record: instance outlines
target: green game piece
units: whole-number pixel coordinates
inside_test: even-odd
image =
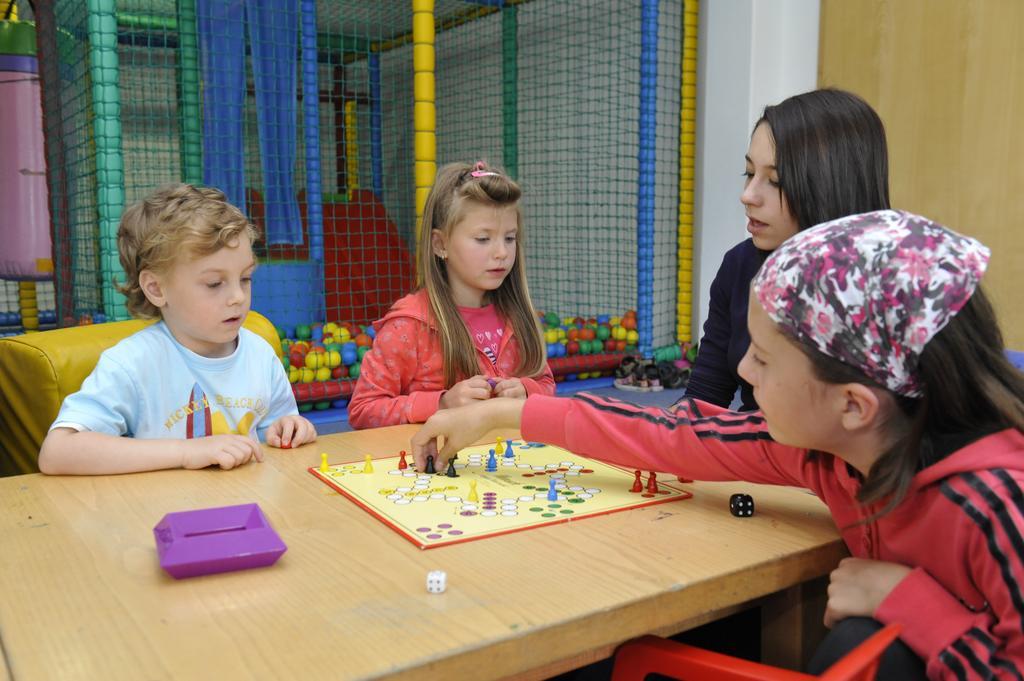
[[[548,513],[544,513],[543,512],[542,517],[556,517],[556,514],[549,512]]]
[[[546,506],[549,508],[561,508],[561,505],[559,504],[553,503]]]
[[[533,507],[529,509],[529,510],[533,512],[539,512],[543,511],[543,508],[539,507]]]
[[[559,513],[564,514],[573,514],[574,512],[573,510],[569,509],[564,509],[559,512]]]

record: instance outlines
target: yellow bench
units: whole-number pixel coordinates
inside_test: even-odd
[[[0,338],[0,476],[38,472],[37,458],[40,446],[65,397],[77,391],[95,366],[101,353],[119,341],[154,322],[134,320],[75,327],[9,337]],[[268,319],[256,312],[250,312],[243,326],[266,339],[280,357],[282,350],[276,330]]]

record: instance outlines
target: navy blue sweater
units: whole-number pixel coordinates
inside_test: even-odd
[[[738,386],[741,394],[741,410],[754,410],[758,408],[751,386],[738,375],[737,368],[751,341],[747,325],[747,312],[750,282],[769,253],[755,247],[752,240],[748,239],[727,252],[711,286],[708,316],[705,322],[698,356],[686,389],[686,395],[727,408],[732,402]]]

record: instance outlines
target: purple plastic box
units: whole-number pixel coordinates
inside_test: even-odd
[[[208,574],[272,565],[288,549],[270,525],[258,505],[248,504],[169,513],[153,528],[161,566],[176,579]]]

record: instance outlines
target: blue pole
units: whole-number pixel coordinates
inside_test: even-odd
[[[370,100],[371,167],[372,181],[372,190],[378,201],[383,199],[382,140],[382,126],[380,56],[378,52],[369,54],[368,61]]]
[[[323,243],[323,222],[321,165],[319,139],[319,99],[317,67],[316,5],[315,0],[301,0],[301,19],[302,79],[306,176],[307,223],[309,237],[310,259],[321,264],[324,260]]]
[[[637,315],[639,339],[639,350],[644,358],[652,357],[653,329],[654,250],[655,179],[656,165],[655,141],[656,129],[658,15],[658,0],[643,0],[641,11],[641,43],[638,166],[637,237]]]

